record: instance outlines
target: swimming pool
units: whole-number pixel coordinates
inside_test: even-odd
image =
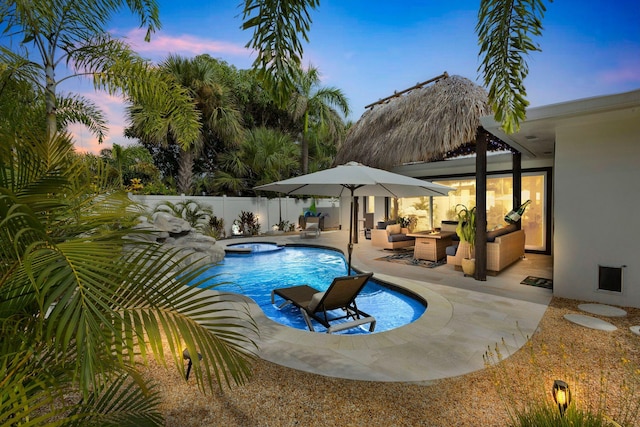
[[[280,246],[261,243],[245,243],[236,245],[229,245],[226,257],[220,264],[211,267],[207,273],[216,275],[211,281],[215,283],[227,282],[215,288],[216,290],[239,293],[253,299],[260,307],[267,317],[283,325],[308,331],[301,312],[290,304],[280,309],[271,304],[271,291],[276,288],[307,284],[322,291],[327,289],[334,277],[346,275],[346,260],[340,252],[331,249],[303,246]],[[414,321],[424,313],[427,305],[421,300],[377,282],[374,276],[360,293],[356,300],[358,307],[376,318],[375,332],[381,332],[399,327]],[[362,328],[356,328],[340,333],[345,334],[357,334],[368,333],[368,325]],[[321,333],[327,331],[323,326],[314,321],[314,328]]]

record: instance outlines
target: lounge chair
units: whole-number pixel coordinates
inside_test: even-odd
[[[309,236],[313,237],[317,237],[320,235],[321,231],[319,219],[318,217],[309,217],[306,221],[304,230],[303,228],[300,233],[301,238],[309,237]]]
[[[285,300],[278,308],[281,308],[291,303],[300,309],[310,331],[315,331],[310,319],[313,318],[327,328],[327,333],[349,329],[369,323],[369,333],[374,331],[376,321],[374,317],[358,309],[355,299],[373,273],[367,273],[357,275],[336,277],[325,292],[321,292],[307,285],[302,285],[285,288],[273,289],[271,295],[271,301],[274,305],[276,295]],[[346,322],[339,322],[333,326],[329,323],[343,319],[353,319]],[[330,311],[341,309],[347,314],[340,315]]]

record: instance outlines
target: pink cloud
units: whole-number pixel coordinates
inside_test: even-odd
[[[79,124],[69,125],[68,130],[73,136],[76,149],[81,152],[87,152],[98,154],[103,148],[111,148],[114,143],[121,145],[126,145],[132,143],[132,141],[124,137],[124,130],[126,126],[125,113],[125,104],[122,98],[102,92],[93,91],[80,93],[83,97],[94,102],[97,106],[104,114],[108,129],[107,134],[102,144],[99,143],[97,136],[93,135],[87,128]]]
[[[605,71],[599,74],[600,80],[605,83],[610,84],[617,84],[640,83],[640,62],[636,64],[626,64],[618,68]]]
[[[248,49],[243,46],[228,42],[205,39],[185,34],[178,36],[171,36],[160,33],[154,34],[149,43],[143,41],[145,33],[143,29],[134,29],[126,33],[126,38],[133,48],[133,49],[142,54],[157,54],[165,57],[168,53],[187,54],[195,55],[207,53],[216,56],[222,55],[243,56],[251,56],[252,50]]]

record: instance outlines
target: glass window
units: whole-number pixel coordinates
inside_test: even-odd
[[[428,230],[439,226],[441,220],[456,220],[456,206],[461,203],[469,208],[475,206],[475,178],[471,179],[462,179],[442,180],[436,182],[456,189],[446,197],[423,197],[398,199],[398,215],[411,217],[416,219],[415,231]],[[545,205],[546,201],[545,192],[546,172],[523,173],[521,201],[531,200],[531,204],[527,208],[522,219],[522,227],[526,235],[525,247],[530,250],[546,250],[546,230]],[[512,203],[513,185],[511,175],[491,176],[487,178],[487,229],[491,230],[505,226],[504,216],[513,208]]]

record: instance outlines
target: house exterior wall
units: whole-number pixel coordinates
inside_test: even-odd
[[[561,120],[556,129],[554,184],[554,296],[630,307],[640,307],[640,221],[635,217],[640,208],[640,109],[636,107],[620,111],[601,113]],[[622,267],[623,281],[621,293],[598,290],[599,266]]]

